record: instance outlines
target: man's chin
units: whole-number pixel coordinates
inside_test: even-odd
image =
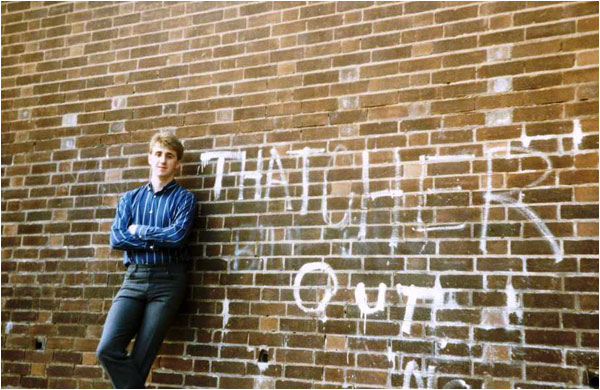
[[[153,172],[153,176],[158,178],[162,181],[174,177],[174,174],[165,172],[160,172],[160,171],[158,172]]]

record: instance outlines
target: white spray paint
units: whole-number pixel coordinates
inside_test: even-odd
[[[403,389],[410,389],[410,381],[411,377],[414,377],[417,383],[418,389],[433,389],[433,375],[437,366],[428,366],[427,371],[427,387],[425,387],[423,380],[423,376],[416,362],[414,360],[407,363],[404,372]]]
[[[424,182],[428,172],[428,163],[452,162],[461,161],[469,161],[473,160],[475,156],[472,154],[464,154],[462,155],[445,155],[441,156],[421,155],[419,159],[422,168],[420,172],[419,189],[420,193],[424,195],[419,196],[419,202],[417,206],[417,223],[421,226],[412,228],[413,231],[422,232],[452,230],[461,230],[466,227],[466,223],[438,224],[432,225],[428,225],[423,222],[422,215],[422,210],[425,204],[426,200],[425,194],[433,194],[455,192],[452,190],[462,190],[461,185],[453,188],[442,188],[424,189]],[[426,234],[425,239],[429,238]]]
[[[579,150],[579,147],[583,139],[583,134],[580,120],[579,119],[575,119],[574,121],[573,119],[573,130],[572,135],[573,139],[573,143],[575,150]]]
[[[367,194],[367,197],[371,198],[371,200],[375,200],[382,197],[389,197],[393,198],[400,197],[405,193],[401,190],[381,190],[379,191],[378,191]]]
[[[559,262],[563,260],[563,256],[557,241],[546,225],[535,212],[521,202],[523,188],[533,187],[545,180],[551,172],[552,164],[548,157],[544,154],[540,152],[514,146],[506,147],[491,148],[486,151],[488,172],[487,179],[487,188],[484,197],[483,219],[479,247],[483,254],[487,254],[487,230],[490,206],[492,201],[514,208],[532,221],[538,230],[549,243],[555,256],[555,262]],[[545,161],[548,168],[540,177],[522,188],[512,189],[499,194],[497,193],[492,193],[492,159],[495,153],[506,152],[507,156],[511,156],[512,150],[537,156],[541,158]],[[514,198],[510,195],[515,195],[517,199]]]
[[[347,258],[351,258],[352,256],[352,248],[351,243],[348,243],[348,249],[345,244],[341,244],[341,249],[342,257]],[[344,230],[343,233],[343,241],[344,243],[348,241],[347,237],[348,235],[348,230]]]
[[[456,186],[454,187],[438,188],[432,189],[428,189],[424,192],[428,194],[441,193],[451,193],[462,190],[462,186]]]
[[[466,227],[466,223],[463,223],[459,224],[445,225],[420,228],[413,228],[414,231],[422,232],[429,231],[434,231],[455,230],[461,230]]]
[[[257,365],[259,370],[261,374],[268,368],[269,364],[268,362],[258,362]]]
[[[335,160],[335,156],[339,151],[344,150],[345,152],[346,148],[342,145],[338,145],[334,151],[334,155],[330,157],[328,164],[324,172],[324,177],[322,189],[321,210],[323,219],[329,226],[337,229],[341,229],[345,228],[349,224],[351,216],[351,210],[353,199],[353,194],[349,197],[348,204],[348,208],[341,220],[334,224],[330,215],[328,212],[327,189],[327,183],[328,175],[329,171],[333,165]]]
[[[380,283],[378,287],[378,292],[376,305],[372,308],[368,305],[367,300],[366,292],[364,283],[360,282],[357,286],[355,290],[355,300],[358,305],[361,312],[361,316],[363,319],[363,333],[366,333],[366,319],[367,315],[376,313],[384,310],[385,300],[386,286],[384,283]]]
[[[364,150],[363,152],[362,150],[362,175],[363,187],[363,191],[366,195],[370,193],[370,188],[369,167],[369,155],[368,151]]]
[[[308,173],[309,161],[308,157],[312,155],[318,154],[324,152],[323,148],[316,149],[305,147],[301,150],[288,151],[288,154],[300,156],[302,157],[302,204],[300,212],[301,215],[306,215],[308,207],[308,194],[309,190]]]
[[[445,300],[444,307],[448,309],[449,308],[460,308],[461,306],[457,303],[456,298],[456,291],[449,291],[446,296]]]
[[[267,266],[268,258],[265,256],[273,256],[274,251],[275,237],[275,231],[273,227],[268,227],[262,228],[261,226],[260,231],[260,241],[264,243],[268,243],[269,253],[265,254],[263,249],[264,245],[259,245],[259,261],[262,261],[263,265],[263,271],[267,271]]]
[[[523,311],[522,311],[518,302],[517,294],[513,286],[512,281],[512,276],[509,276],[506,286],[505,295],[506,293],[506,305],[509,312],[514,312],[517,316],[519,318],[519,322],[522,322],[523,315]],[[506,322],[509,323],[509,321]]]
[[[244,182],[248,179],[253,180],[255,185],[255,192],[254,199],[261,199],[261,195],[262,191],[261,187],[262,171],[262,149],[258,150],[257,165],[257,171],[246,172],[246,151],[241,152],[242,154],[242,162],[241,167],[239,189],[239,193],[238,200],[243,200]]]
[[[223,329],[225,329],[229,319],[229,305],[230,301],[226,298],[225,298],[222,303],[223,309],[222,307],[223,325]]]
[[[363,191],[363,195],[361,199],[361,213],[359,231],[358,236],[358,240],[364,240],[366,237],[366,231],[367,209],[367,199],[369,196],[370,191],[369,168],[369,156],[367,151],[363,151],[362,156],[362,171]]]
[[[395,185],[393,193],[394,204],[394,208],[392,212],[392,231],[389,244],[390,250],[390,256],[393,256],[395,248],[397,248],[398,244],[400,240],[399,234],[400,224],[400,217],[399,213],[400,207],[400,200],[404,198],[402,198],[402,192],[400,189],[400,179],[401,163],[400,158],[399,149],[397,146],[394,151],[395,176],[394,185]]]
[[[524,148],[528,148],[530,144],[531,140],[531,137],[527,136],[526,131],[525,124],[523,123],[521,127],[521,135],[520,139],[521,143]]]
[[[240,248],[239,239],[239,231],[236,231],[235,238],[235,244],[234,255],[232,259],[230,269],[233,268],[234,271],[237,271],[239,266],[240,256],[253,257],[255,253],[248,245],[244,245],[244,246]],[[249,269],[254,269],[255,265],[254,263]],[[261,231],[262,233],[262,228]]]
[[[557,136],[553,134],[548,135],[544,135],[528,136],[526,133],[526,127],[524,122],[521,127],[521,134],[520,139],[521,143],[524,148],[528,148],[532,140],[548,140],[557,139]],[[574,151],[578,151],[584,136],[582,131],[580,119],[573,119],[573,128],[571,136],[573,141],[573,147]],[[561,154],[564,153],[564,149],[563,142],[561,142],[561,138],[558,138],[558,150]]]
[[[291,205],[289,191],[289,184],[284,171],[280,156],[275,148],[271,148],[268,169],[266,177],[266,190],[265,199],[269,199],[271,186],[274,184],[277,185],[282,185],[284,189],[286,198],[285,199],[285,206],[284,206],[286,210],[291,210]],[[277,169],[279,173],[279,179],[274,179],[273,169],[275,163],[277,165]]]
[[[396,360],[395,358],[396,354],[392,351],[391,341],[387,348],[387,354],[386,354],[388,361],[392,363],[392,371],[395,371],[396,369]]]
[[[443,304],[444,294],[439,281],[439,276],[436,276],[436,280],[434,288],[416,287],[414,285],[408,286],[403,286],[400,284],[395,285],[399,296],[404,296],[408,297],[405,310],[405,313],[401,330],[401,334],[410,334],[415,306],[418,298],[424,300],[426,299],[433,300],[433,305],[434,312],[433,317],[433,321],[435,321],[437,309]]]
[[[369,165],[369,155],[367,151],[362,151],[362,171],[363,193],[361,200],[361,211],[358,236],[357,237],[358,240],[363,240],[366,238],[367,216],[367,206],[369,198],[373,201],[381,197],[390,197],[394,199],[394,210],[393,214],[394,222],[394,229],[392,229],[392,236],[389,244],[393,255],[393,251],[399,241],[399,235],[398,231],[399,225],[399,217],[398,210],[400,205],[399,200],[403,196],[403,192],[400,188],[399,179],[400,171],[399,148],[396,148],[394,157],[396,166],[396,178],[395,189],[382,190],[373,192],[370,191]]]
[[[547,226],[539,217],[536,213],[522,203],[521,200],[516,200],[507,196],[499,194],[486,194],[489,199],[512,207],[519,211],[531,221],[532,221],[538,230],[549,243],[554,254],[556,263],[563,261],[563,255],[559,245],[554,236],[547,227]]]
[[[336,294],[338,287],[338,280],[333,270],[330,265],[324,262],[312,262],[306,264],[301,267],[294,281],[293,293],[297,306],[303,311],[307,313],[324,313],[326,307],[332,297]],[[302,280],[305,275],[311,272],[324,272],[328,274],[328,284],[324,296],[318,304],[316,308],[308,308],[304,305],[301,297],[300,296],[300,292]],[[333,284],[332,288],[329,284],[330,280]]]
[[[224,165],[225,159],[233,159],[237,160],[241,159],[245,157],[245,152],[221,151],[213,151],[207,152],[201,154],[200,158],[201,160],[202,168],[205,168],[209,161],[213,159],[217,159],[217,167],[215,183],[214,188],[215,199],[219,198],[221,193]]]

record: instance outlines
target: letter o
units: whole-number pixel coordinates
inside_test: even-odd
[[[293,292],[296,303],[300,309],[307,313],[317,313],[324,312],[325,308],[331,299],[337,292],[338,284],[337,278],[333,270],[329,264],[321,262],[314,262],[305,264],[301,267],[294,281],[294,285]],[[300,289],[303,277],[306,274],[314,271],[326,272],[333,281],[333,288],[329,286],[327,288],[324,296],[316,308],[308,308],[303,305],[300,295]]]

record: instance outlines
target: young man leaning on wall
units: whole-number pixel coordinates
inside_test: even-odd
[[[151,170],[151,177],[149,183],[124,194],[119,202],[114,223],[111,228],[110,241],[112,248],[124,250],[124,263],[127,268],[123,284],[114,299],[107,316],[100,342],[97,349],[97,356],[115,388],[143,388],[151,367],[171,321],[183,300],[185,289],[187,256],[186,239],[191,228],[195,207],[194,195],[179,185],[174,179],[184,152],[181,142],[171,133],[156,133],[150,141],[148,160]],[[130,355],[127,354],[126,348],[135,335],[136,339]]]

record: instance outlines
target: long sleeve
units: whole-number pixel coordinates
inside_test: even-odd
[[[136,237],[129,232],[128,228],[132,219],[130,194],[126,193],[120,200],[118,205],[114,222],[111,228],[110,237],[110,244],[112,248],[124,250],[133,249],[149,249],[150,245],[149,243]]]
[[[177,210],[172,224],[166,227],[160,227],[144,225],[138,225],[136,231],[136,236],[145,242],[153,244],[157,247],[170,248],[176,248],[182,246],[191,228],[194,216],[195,204],[194,195],[188,192],[181,201],[177,203]]]

